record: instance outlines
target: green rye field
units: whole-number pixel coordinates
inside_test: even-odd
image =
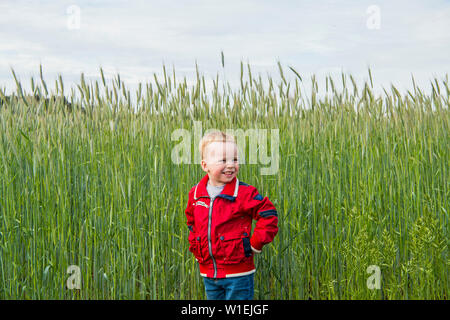
[[[449,223],[449,114],[450,92],[448,77],[432,80],[428,88],[418,88],[412,79],[412,90],[402,93],[392,86],[385,87],[383,94],[375,94],[371,73],[366,83],[356,83],[351,75],[324,79],[321,88],[326,94],[320,95],[317,79],[302,79],[298,70],[279,67],[279,81],[252,74],[250,66],[241,64],[241,85],[235,89],[218,77],[208,79],[197,70],[197,83],[187,85],[186,78],[178,79],[174,70],[163,69],[163,75],[141,85],[132,93],[118,75],[107,80],[100,68],[98,81],[87,81],[83,75],[75,88],[65,88],[61,76],[50,91],[42,77],[28,80],[32,91],[26,92],[16,74],[17,91],[0,91],[0,299],[206,299],[196,260],[188,250],[188,231],[184,212],[189,189],[200,180],[204,173],[198,164],[174,164],[170,155],[177,142],[170,138],[176,129],[192,130],[194,121],[201,121],[203,129],[279,129],[279,169],[274,175],[260,175],[261,164],[242,164],[238,177],[240,181],[256,186],[263,196],[268,196],[278,209],[280,230],[273,243],[265,246],[261,255],[256,256],[255,299],[448,299],[450,290]],[[81,280],[80,289],[68,289],[70,265],[79,266]],[[381,273],[379,288],[370,288],[368,266],[378,266]],[[313,88],[305,92],[303,83]],[[197,152],[197,146],[192,143],[192,153]]]

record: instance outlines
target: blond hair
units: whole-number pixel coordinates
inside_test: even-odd
[[[199,144],[199,150],[201,155],[201,159],[204,159],[204,154],[207,147],[210,143],[217,142],[231,142],[236,143],[234,136],[225,133],[221,131],[214,131],[210,133],[209,133],[202,137],[202,138]]]

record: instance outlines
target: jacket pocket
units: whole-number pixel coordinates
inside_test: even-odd
[[[201,251],[201,238],[198,234],[191,231],[190,231],[188,239],[190,245],[189,247],[189,251],[191,251],[194,255],[198,262],[203,262],[203,259]]]
[[[242,242],[244,250],[245,257],[248,257],[252,256],[253,252],[251,248],[250,239],[249,237],[246,237],[242,239]]]
[[[248,238],[247,234],[243,232],[232,232],[228,233],[224,233],[219,236],[220,248],[220,252],[219,256],[222,263],[225,264],[236,264],[242,262],[245,258],[250,256],[247,250],[248,250],[244,244]],[[250,245],[249,241],[247,245]]]

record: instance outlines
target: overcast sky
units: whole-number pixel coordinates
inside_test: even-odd
[[[391,83],[404,90],[412,87],[411,78],[412,73],[418,84],[428,91],[430,78],[443,79],[450,69],[450,0],[377,0],[307,1],[229,0],[225,1],[203,0],[180,1],[86,0],[59,1],[41,0],[0,0],[0,86],[9,90],[16,88],[10,70],[11,66],[27,88],[30,76],[39,77],[39,63],[43,65],[45,79],[52,83],[60,73],[67,88],[79,81],[81,72],[93,79],[99,76],[99,66],[109,78],[118,72],[131,88],[139,82],[151,81],[154,72],[161,74],[163,62],[171,71],[173,65],[178,77],[195,78],[195,61],[208,80],[223,73],[232,84],[238,83],[240,61],[249,62],[255,74],[278,76],[277,61],[281,62],[290,78],[294,77],[286,68],[291,65],[307,80],[315,73],[321,85],[327,74],[338,75],[342,72],[354,75],[361,83],[368,78],[367,67],[371,67],[377,87],[389,87]],[[221,66],[220,51],[225,54],[225,71]]]

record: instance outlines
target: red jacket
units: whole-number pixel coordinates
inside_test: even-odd
[[[268,198],[260,195],[255,187],[244,183],[235,178],[230,183],[226,184],[222,192],[213,201],[209,196],[206,187],[209,178],[207,174],[190,190],[188,203],[185,211],[189,230],[189,250],[193,253],[199,264],[201,276],[220,278],[250,274],[255,271],[252,248],[260,251],[264,245],[270,243],[278,232],[278,220],[276,208]],[[252,218],[257,221],[252,234]]]

